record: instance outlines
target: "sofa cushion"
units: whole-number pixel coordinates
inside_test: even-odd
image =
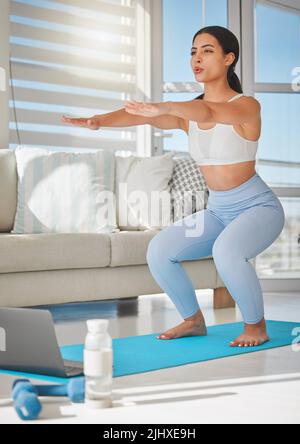
[[[17,235],[6,233],[0,235],[0,273],[5,273],[46,270],[73,269],[107,267],[110,263],[111,254],[110,245],[110,239],[108,234],[98,234],[90,233],[76,234],[70,233],[64,234],[50,233]]]
[[[9,149],[0,149],[0,232],[10,232],[13,226],[16,211],[17,201],[17,170],[15,156],[13,151]]]
[[[115,182],[117,206],[117,222],[120,229],[125,231],[152,230],[158,230],[167,226],[172,222],[171,217],[170,181],[172,177],[174,164],[173,159],[174,153],[171,152],[164,155],[145,158],[133,156],[126,157],[116,156],[116,177]],[[155,203],[159,200],[159,205]]]
[[[190,157],[186,158],[174,158],[174,170],[172,178],[170,182],[171,193],[172,221],[175,222],[194,213],[206,208],[207,204],[209,191],[204,177],[201,173],[194,159]]]
[[[119,230],[116,224],[116,212],[114,195],[115,167],[115,154],[107,150],[99,150],[83,152],[67,152],[61,151],[57,152],[42,148],[20,147],[15,150],[18,175],[18,203],[14,226],[12,234],[70,233],[106,233]]]
[[[132,265],[140,265],[147,264],[146,256],[148,245],[150,241],[161,230],[145,230],[143,231],[122,231],[119,233],[113,233],[109,234],[111,241],[111,267],[123,266]]]

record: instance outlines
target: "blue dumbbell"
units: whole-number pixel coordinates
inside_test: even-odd
[[[19,396],[14,401],[14,407],[19,417],[23,420],[33,420],[38,418],[40,413],[42,409],[42,406],[36,394],[28,391],[19,392]]]
[[[38,418],[39,415],[42,409],[38,396],[54,396],[63,397],[68,396],[73,403],[80,403],[84,401],[85,377],[71,379],[67,384],[59,385],[34,385],[28,380],[24,379],[16,380],[13,385],[12,397],[14,401],[14,406],[19,417],[24,420],[32,420]]]

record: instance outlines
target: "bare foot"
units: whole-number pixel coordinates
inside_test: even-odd
[[[261,345],[269,340],[266,330],[266,324],[264,319],[256,324],[245,324],[245,332],[229,344],[232,347],[249,347],[257,346]]]
[[[184,322],[173,328],[161,334],[157,339],[172,339],[189,336],[207,336],[207,330],[204,318],[201,311],[198,311],[195,315],[191,317],[184,320]]]

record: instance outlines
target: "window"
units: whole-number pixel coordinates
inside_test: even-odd
[[[286,0],[277,1],[278,4],[264,0],[255,1],[254,16],[255,27],[254,32],[255,40],[254,51],[255,77],[252,82],[256,98],[260,101],[262,108],[262,133],[259,146],[259,156],[258,169],[263,178],[272,186],[300,186],[300,161],[299,148],[300,132],[298,123],[300,110],[300,97],[299,92],[294,91],[293,86],[295,79],[295,68],[300,69],[300,4],[298,10],[290,8],[284,6]],[[279,32],[281,28],[285,32]],[[250,69],[249,64],[246,69]]]
[[[299,247],[300,243],[300,161],[299,148],[300,132],[299,128],[300,98],[299,90],[294,88],[296,77],[300,70],[300,5],[298,1],[290,0],[250,0],[242,4],[243,48],[243,87],[249,95],[254,94],[261,104],[262,110],[262,132],[259,145],[257,169],[262,178],[271,186],[280,199],[285,212],[286,220],[284,228],[278,239],[265,251],[256,257],[255,262],[256,269],[264,289],[264,278],[269,281],[273,278],[273,285],[267,284],[268,290],[278,291],[278,285],[279,279],[286,278],[290,279],[285,285],[285,290],[295,290],[296,281],[300,281]]]
[[[256,96],[260,103],[262,108],[262,132],[259,147],[259,156],[258,171],[268,183],[271,186],[300,186],[300,152],[299,148],[300,134],[299,118],[300,114],[300,95],[296,93],[295,94],[273,93],[257,93]]]
[[[11,0],[11,12],[10,19],[11,31],[10,44],[11,54],[10,147],[14,148],[17,144],[45,146],[51,149],[96,148],[115,150],[136,151],[136,127],[102,129],[97,131],[61,124],[60,119],[62,114],[84,117],[111,112],[124,107],[124,101],[134,98],[136,93],[136,0],[91,0],[84,2],[67,0],[63,2],[39,0]]]
[[[300,275],[300,198],[282,198],[281,202],[283,206],[286,218],[285,227],[277,240],[266,250],[256,258],[256,270],[260,278],[265,278],[276,277],[276,279],[283,278],[294,278]]]
[[[202,93],[202,85],[196,82],[194,74],[190,65],[190,51],[194,35],[204,26],[217,25],[227,27],[227,0],[162,0],[163,12],[163,61],[164,65],[163,74],[163,101],[190,101]],[[164,151],[176,151],[188,153],[188,139],[186,134],[181,130],[162,131]]]
[[[267,4],[258,2],[256,6],[256,31],[257,35],[256,44],[256,82],[279,83],[291,83],[292,71],[296,66],[300,66],[300,15],[290,11],[281,9]]]

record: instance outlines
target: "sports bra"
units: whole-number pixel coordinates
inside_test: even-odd
[[[213,128],[207,129],[200,129],[196,121],[189,121],[189,130],[188,134],[189,144],[189,152],[192,158],[196,161],[198,165],[216,165],[233,164],[246,161],[256,160],[256,156],[258,145],[258,141],[251,141],[244,138],[238,134],[232,125],[217,123]],[[228,101],[228,102],[232,101],[244,95],[243,94],[239,94]]]

